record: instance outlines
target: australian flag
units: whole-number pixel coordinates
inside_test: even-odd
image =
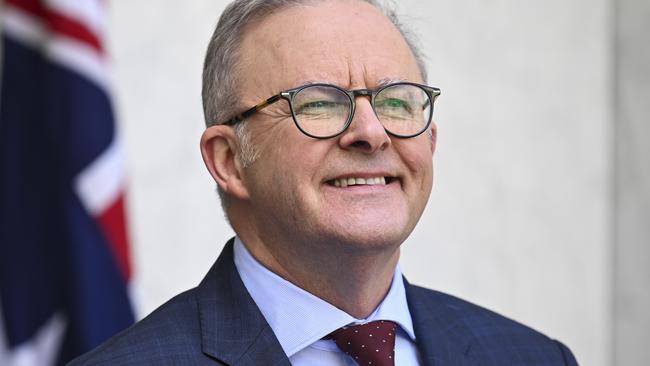
[[[60,365],[89,350],[132,323],[134,318],[127,290],[131,273],[124,215],[124,162],[111,107],[106,51],[103,43],[106,21],[103,0],[5,0],[0,13],[2,20],[2,59],[0,99],[0,365]]]

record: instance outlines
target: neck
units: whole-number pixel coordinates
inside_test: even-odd
[[[339,243],[302,243],[282,241],[270,242],[262,239],[250,231],[238,231],[238,235],[246,247],[257,260],[270,270],[299,287],[324,300],[358,319],[366,318],[374,311],[384,298],[389,289],[399,257],[399,245],[387,248],[363,250],[359,249],[350,249],[350,246]]]

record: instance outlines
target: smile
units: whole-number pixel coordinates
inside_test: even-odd
[[[345,187],[359,185],[383,185],[390,184],[394,178],[381,176],[379,177],[372,177],[366,178],[356,177],[340,178],[331,180],[327,182],[330,185],[337,187]]]

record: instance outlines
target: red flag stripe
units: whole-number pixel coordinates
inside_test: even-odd
[[[35,16],[42,18],[44,18],[44,9],[39,0],[5,0],[6,4],[12,6],[19,8],[25,11],[30,13]]]
[[[51,32],[77,40],[95,49],[100,53],[103,53],[103,46],[98,36],[84,24],[75,19],[71,18],[52,9],[47,8],[38,0],[6,0],[7,5],[20,9],[42,20],[47,26]]]
[[[130,280],[131,274],[131,265],[125,219],[124,194],[120,192],[120,196],[98,217],[99,223],[106,237],[118,265],[126,281]]]

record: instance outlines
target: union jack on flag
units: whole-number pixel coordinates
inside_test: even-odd
[[[124,158],[115,127],[110,98],[106,56],[103,40],[106,18],[103,0],[5,0],[0,12],[2,24],[2,61],[0,99],[0,365],[60,365],[93,348],[115,333],[131,324],[134,319],[127,289],[131,273],[124,213]]]

